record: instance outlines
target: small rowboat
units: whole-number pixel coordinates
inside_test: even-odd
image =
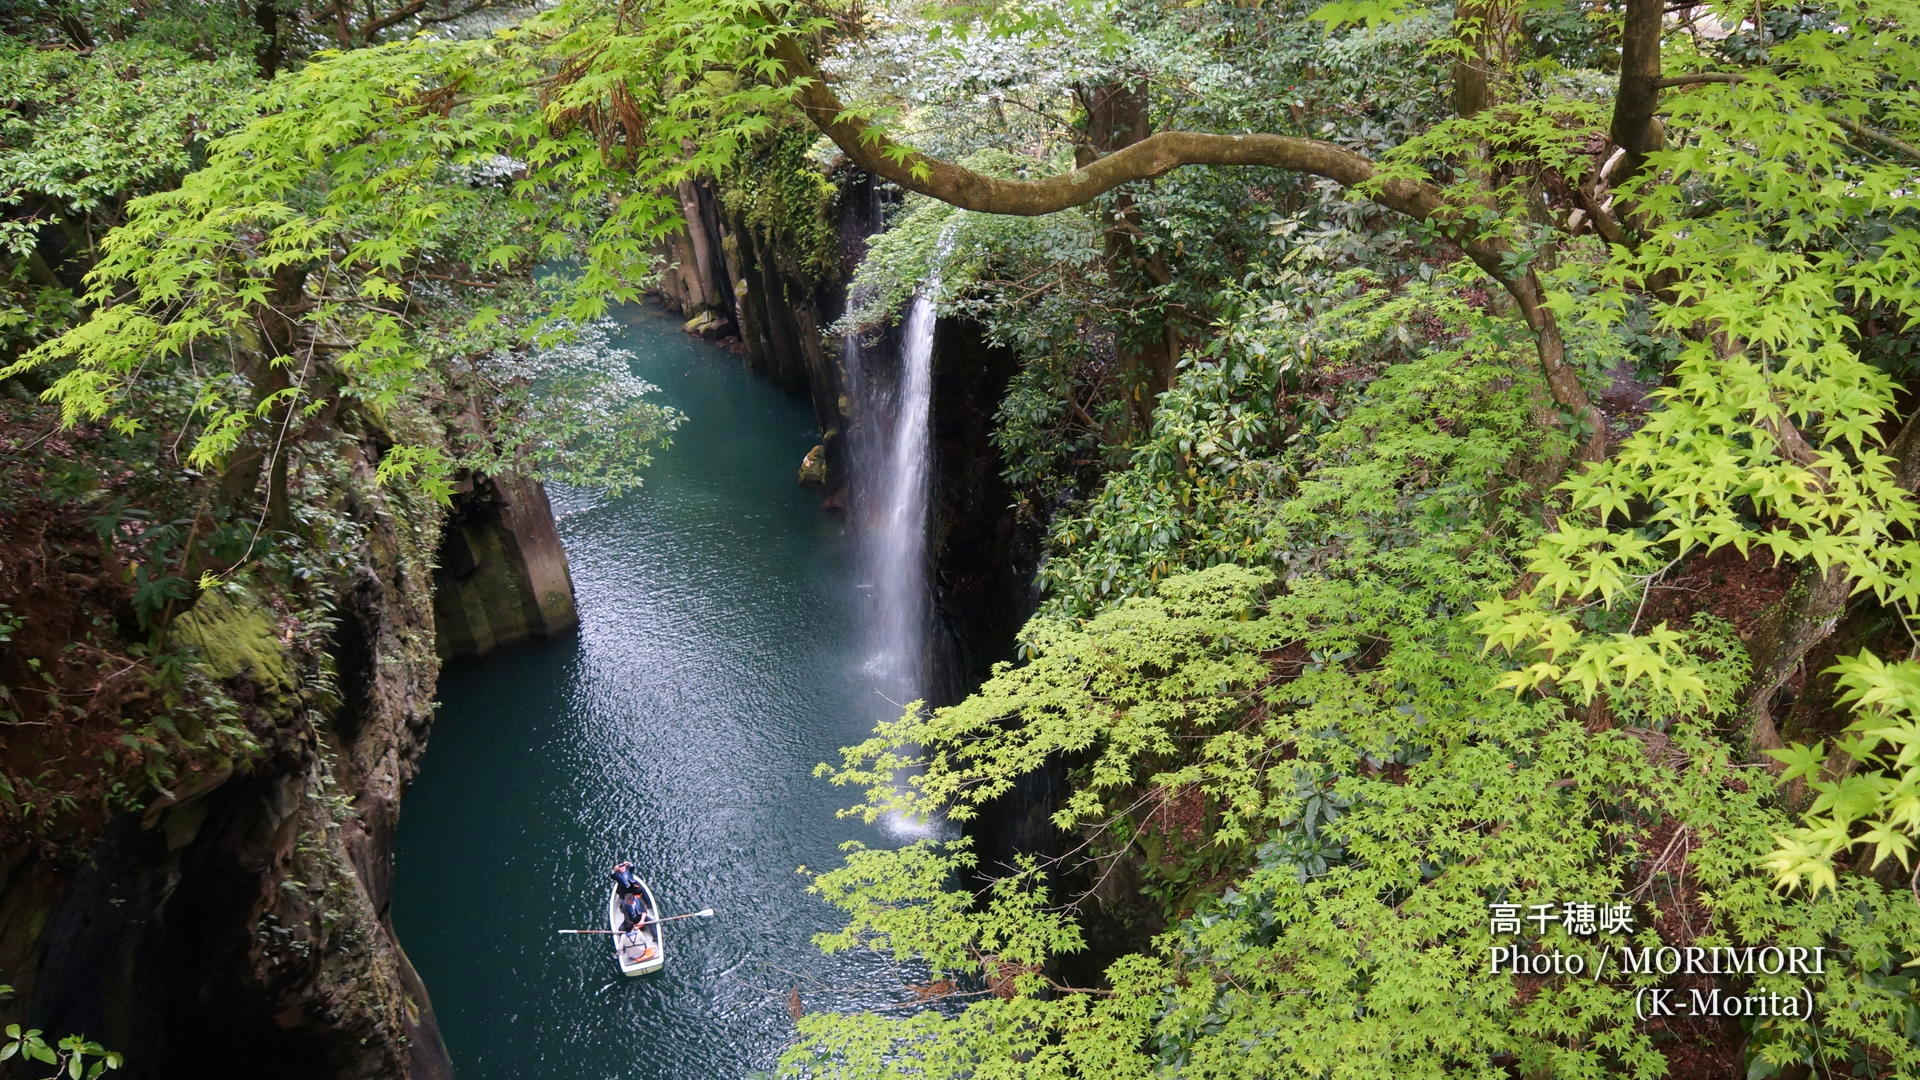
[[[664,965],[664,944],[659,919],[659,909],[649,886],[643,880],[640,884],[640,893],[646,914],[637,928],[623,933],[624,917],[620,910],[620,891],[617,885],[611,887],[608,908],[609,920],[616,958],[623,975],[634,976],[658,970]]]

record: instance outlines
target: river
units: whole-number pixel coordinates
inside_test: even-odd
[[[884,830],[834,816],[856,794],[812,777],[812,767],[863,736],[891,707],[877,695],[861,619],[868,600],[846,524],[795,483],[795,467],[819,435],[808,407],[749,374],[737,357],[681,333],[676,321],[651,308],[627,310],[616,343],[638,355],[634,370],[689,416],[638,492],[615,499],[566,490],[551,493],[578,591],[579,635],[446,666],[437,718],[419,778],[406,797],[396,845],[394,925],[430,992],[460,1079],[562,1077],[572,1080],[731,1080],[771,1067],[793,1033],[786,992],[797,984],[806,1008],[851,1009],[899,1000],[883,990],[825,991],[900,986],[904,977],[875,956],[820,957],[808,937],[837,926],[834,912],[807,894],[798,866],[835,866],[842,841],[895,842]],[[669,963],[660,974],[621,979],[604,936],[557,936],[555,929],[605,927],[606,867],[623,856],[635,859],[670,914],[713,906],[718,917],[666,926]]]

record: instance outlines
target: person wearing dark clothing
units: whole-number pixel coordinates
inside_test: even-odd
[[[640,891],[640,881],[635,871],[629,862],[623,861],[613,867],[609,875],[611,879],[617,883],[623,895],[636,893]]]
[[[621,932],[630,932],[644,925],[647,912],[644,902],[638,894],[627,894],[622,896],[620,903],[620,911],[624,917]]]

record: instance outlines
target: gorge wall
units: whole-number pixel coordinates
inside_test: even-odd
[[[392,842],[404,793],[427,743],[441,659],[573,626],[572,588],[543,491],[518,477],[470,481],[448,509],[373,483],[375,440],[349,444],[337,512],[357,528],[328,589],[334,619],[321,649],[292,646],[284,603],[267,587],[207,593],[175,623],[174,637],[198,646],[208,673],[236,703],[259,748],[242,759],[197,763],[140,812],[123,812],[89,830],[81,848],[20,840],[0,851],[0,979],[16,991],[0,1007],[7,1019],[58,1034],[79,1032],[126,1057],[121,1075],[137,1078],[252,1076],[438,1080],[453,1075],[430,1001],[391,926]]]
[[[429,998],[391,927],[392,842],[403,796],[427,744],[441,660],[569,630],[575,621],[572,587],[544,491],[519,478],[477,478],[462,484],[450,508],[395,493],[371,480],[381,440],[369,435],[345,443],[335,511],[358,530],[326,586],[333,625],[314,649],[291,645],[284,602],[270,587],[210,593],[178,620],[180,637],[199,646],[207,672],[236,703],[259,749],[240,758],[196,763],[142,811],[112,814],[70,846],[24,841],[0,844],[0,982],[15,987],[0,1016],[55,1033],[80,1032],[127,1057],[126,1077],[446,1078],[452,1073]],[[810,401],[821,429],[828,504],[844,507],[850,481],[846,433],[857,420],[839,344],[825,333],[846,307],[847,284],[880,220],[883,196],[866,175],[846,169],[831,176],[836,196],[824,207],[835,250],[832,266],[807,257],[788,238],[752,223],[701,183],[682,188],[689,228],[671,242],[674,261],[659,290],[695,333],[732,342],[756,372]],[[948,638],[939,683],[957,697],[1006,656],[1026,612],[1038,538],[1014,525],[988,432],[1015,360],[966,322],[942,319],[935,334],[932,418],[935,464],[928,535],[937,613]]]
[[[837,265],[824,269],[797,251],[792,239],[749,223],[744,212],[727,208],[709,183],[691,181],[680,184],[685,228],[671,238],[660,254],[668,262],[656,290],[657,299],[686,318],[687,331],[735,347],[750,367],[784,389],[811,401],[821,430],[829,487],[844,488],[848,469],[845,434],[852,419],[847,376],[838,347],[825,332],[846,308],[847,284],[865,251],[865,239],[880,227],[875,181],[866,174],[849,168],[833,176],[836,199],[817,210],[824,215],[837,247]]]
[[[470,478],[460,485],[441,536],[434,572],[434,604],[437,649],[443,659],[483,654],[501,646],[566,632],[577,624],[574,594],[566,560],[546,494],[539,484],[519,476]]]
[[[861,420],[840,340],[826,332],[847,310],[849,283],[896,193],[858,168],[843,165],[826,175],[828,195],[817,208],[832,244],[830,264],[823,269],[789,234],[752,223],[704,182],[683,183],[681,201],[688,226],[661,251],[669,264],[657,288],[657,298],[686,319],[686,330],[736,348],[750,368],[812,403],[822,434],[823,482],[828,506],[844,510],[855,476],[847,435]],[[936,697],[955,700],[976,685],[994,661],[1009,658],[1015,634],[1033,608],[1032,580],[1042,540],[1036,527],[1016,521],[991,436],[994,414],[1017,365],[1012,351],[989,344],[976,322],[941,317],[935,330],[931,423],[935,448],[928,543],[937,621],[947,640],[934,659]],[[897,327],[877,346],[898,357]]]
[[[701,184],[682,189],[689,229],[662,253],[674,262],[662,279],[659,298],[687,318],[686,329],[717,340],[733,339],[749,365],[790,390],[810,397],[823,432],[828,505],[846,507],[848,484],[858,485],[847,435],[861,422],[840,342],[822,333],[846,311],[848,287],[870,237],[883,227],[884,196],[870,175],[845,167],[831,176],[834,197],[822,210],[836,242],[836,273],[822,278],[769,232],[751,227]],[[1001,459],[990,438],[997,408],[1018,365],[1013,351],[990,344],[978,322],[941,317],[933,340],[931,422],[933,453],[927,545],[937,634],[927,696],[936,705],[959,701],[986,677],[993,663],[1011,658],[1017,633],[1038,604],[1035,574],[1044,543],[1044,526],[1014,513]],[[1065,767],[1056,763],[1021,778],[1014,790],[986,806],[965,828],[986,867],[1011,861],[1018,852],[1058,854],[1066,837],[1050,820],[1064,789]],[[869,348],[899,361],[901,345],[897,328]],[[1103,961],[1092,957],[1069,976],[1096,978]],[[1131,876],[1121,873],[1113,884],[1123,891]],[[1121,927],[1102,924],[1119,941]]]

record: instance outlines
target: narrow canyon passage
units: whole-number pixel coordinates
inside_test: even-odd
[[[461,1080],[565,1075],[576,1080],[728,1080],[771,1066],[793,1032],[787,990],[797,984],[807,1010],[883,1006],[909,978],[875,957],[822,958],[808,937],[838,925],[795,868],[837,866],[840,842],[897,843],[889,831],[834,817],[855,795],[811,777],[812,769],[894,709],[877,691],[866,607],[874,603],[844,519],[821,510],[817,493],[794,485],[794,468],[818,434],[808,407],[748,373],[736,359],[680,332],[676,321],[650,308],[626,310],[615,342],[637,354],[636,372],[689,417],[638,492],[616,499],[556,489],[552,496],[573,569],[581,620],[578,638],[520,647],[446,667],[432,741],[399,826],[394,919],[402,941],[426,982]],[[557,936],[557,928],[605,926],[606,867],[632,857],[670,914],[714,906],[719,916],[667,927],[668,965],[658,975],[621,979],[604,937]]]

